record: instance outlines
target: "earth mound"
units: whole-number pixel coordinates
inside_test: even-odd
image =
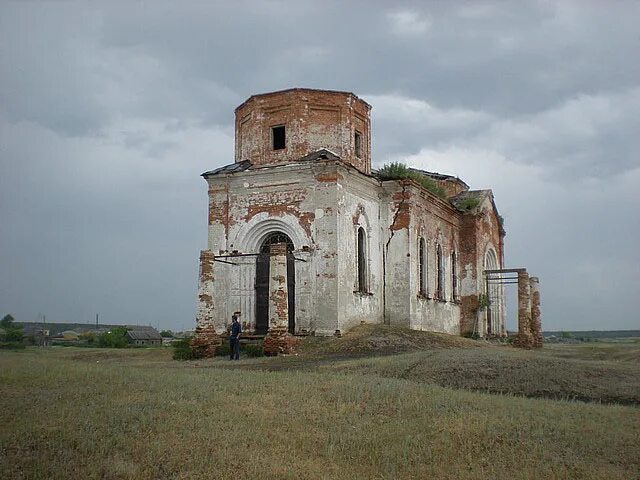
[[[300,343],[298,350],[301,354],[359,356],[405,353],[414,351],[438,348],[476,348],[489,346],[485,343],[449,334],[412,330],[408,328],[397,326],[364,324],[355,327],[341,337],[309,337]]]

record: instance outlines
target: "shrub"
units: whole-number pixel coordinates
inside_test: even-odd
[[[98,338],[98,346],[102,347],[113,348],[124,348],[128,347],[128,343],[125,336],[127,331],[127,329],[123,327],[116,327],[111,330],[107,332],[100,334]]]
[[[478,296],[478,308],[480,309],[485,308],[489,306],[489,300],[488,295],[484,293],[480,293]]]
[[[217,347],[215,351],[214,356],[218,357],[220,356],[224,357],[225,356],[230,356],[230,345],[228,341],[224,341],[221,345]]]
[[[442,199],[446,199],[446,194],[444,190],[436,181],[417,171],[411,169],[404,164],[399,162],[393,162],[384,165],[381,169],[378,170],[378,175],[382,180],[403,179],[407,179],[412,180],[419,184],[428,191]]]
[[[192,360],[201,358],[203,350],[201,349],[194,349],[191,345],[191,338],[188,337],[174,342],[173,344],[174,350],[173,355],[173,359],[178,360]],[[241,344],[241,356],[245,356],[251,358],[260,357],[264,355],[261,344]],[[214,357],[230,357],[230,346],[228,341],[225,341],[215,349]]]
[[[173,354],[173,360],[190,360],[198,358],[195,351],[191,347],[190,343],[191,341],[191,337],[185,337],[185,338],[175,341],[172,343],[174,349]]]
[[[14,319],[11,314],[7,314],[0,321],[0,342],[8,344],[21,343],[23,338],[23,331],[22,326],[15,325]],[[11,347],[2,347],[5,348],[13,348]]]
[[[242,352],[248,357],[251,358],[260,357],[264,356],[264,352],[261,344],[247,344],[241,347]]]
[[[96,339],[96,335],[94,333],[90,332],[85,332],[80,334],[79,339],[83,341],[88,344],[91,344],[95,343]]]
[[[27,348],[25,347],[24,343],[16,341],[10,341],[6,342],[4,341],[0,341],[0,349],[5,349],[16,350],[23,349]]]

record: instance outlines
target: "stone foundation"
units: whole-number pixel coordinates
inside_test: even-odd
[[[288,354],[293,352],[295,342],[295,338],[288,332],[286,327],[279,326],[277,327],[270,328],[263,342],[263,351],[266,356],[275,356],[281,354]]]
[[[216,348],[223,344],[222,337],[218,335],[212,326],[206,326],[204,327],[196,327],[195,335],[190,344],[196,358],[210,358],[214,356]]]

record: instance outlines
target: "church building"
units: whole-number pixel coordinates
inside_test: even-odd
[[[296,88],[251,96],[235,110],[235,162],[202,174],[208,185],[208,246],[201,252],[196,337],[205,343],[210,337],[224,333],[234,312],[240,312],[245,331],[258,335],[279,331],[279,335],[339,335],[362,323],[400,325],[419,330],[485,337],[506,335],[504,303],[505,274],[514,273],[523,300],[525,331],[533,339],[532,292],[537,292],[537,280],[522,269],[503,269],[505,231],[490,189],[473,190],[461,179],[444,174],[404,168],[405,176],[372,169],[370,105],[350,92]]]

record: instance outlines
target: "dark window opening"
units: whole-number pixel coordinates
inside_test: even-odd
[[[356,130],[354,138],[355,154],[358,158],[362,158],[362,134]]]
[[[455,250],[451,256],[451,261],[452,283],[452,293],[453,299],[455,302],[458,298],[458,290],[457,267],[457,260]]]
[[[357,255],[358,279],[358,292],[363,293],[367,293],[366,276],[366,252],[365,235],[364,230],[361,226],[358,230]]]
[[[437,263],[437,286],[436,293],[438,299],[444,299],[444,270],[442,254],[442,250],[440,245],[437,245],[436,253]]]
[[[419,250],[418,254],[419,260],[419,294],[423,295],[427,295],[426,288],[426,271],[427,273],[426,264],[426,253],[425,242],[423,238],[420,238],[419,245]]]
[[[276,126],[272,128],[272,142],[273,150],[278,150],[285,149],[286,140],[285,131],[285,126]]]

